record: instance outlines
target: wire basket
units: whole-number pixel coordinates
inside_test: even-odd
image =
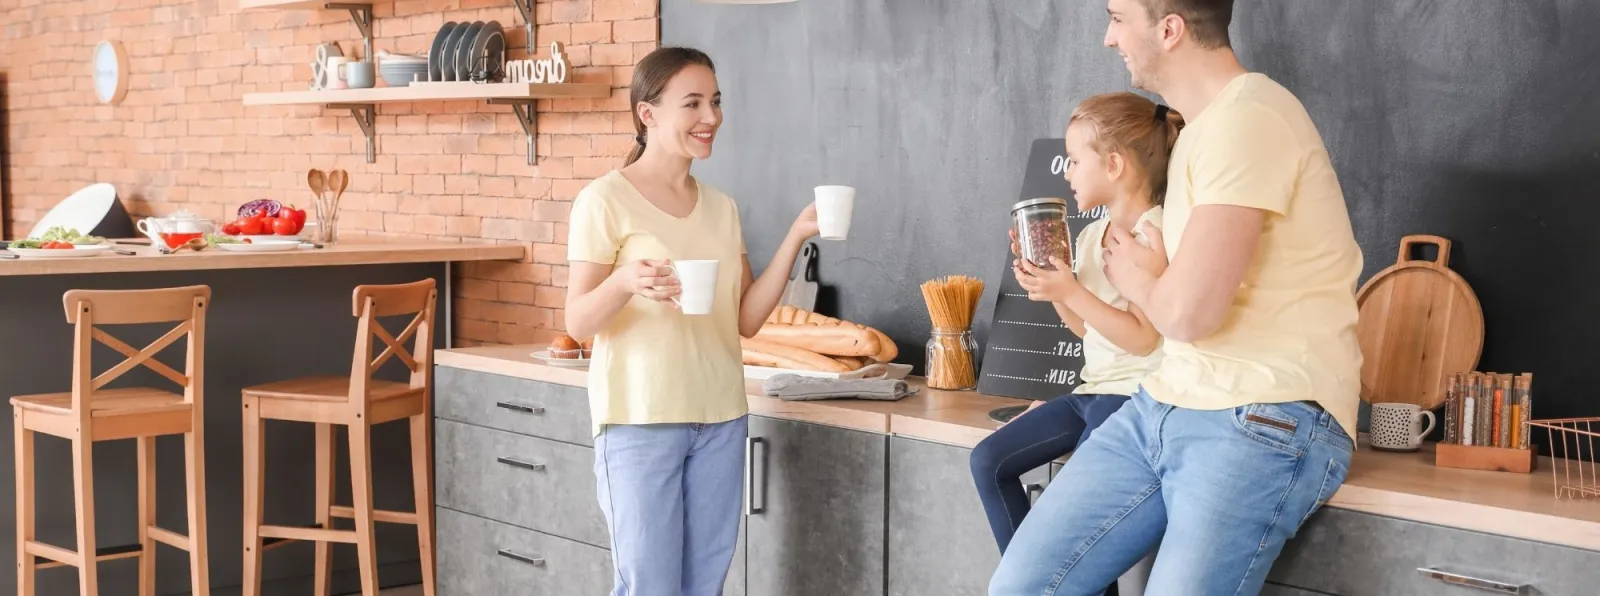
[[[1600,445],[1600,417],[1529,420],[1530,432],[1538,432],[1541,427],[1547,436],[1551,456],[1556,460],[1551,463],[1556,498],[1600,498],[1600,463],[1597,463],[1596,447]]]

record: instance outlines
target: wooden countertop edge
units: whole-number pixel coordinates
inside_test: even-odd
[[[142,254],[134,256],[111,254],[79,259],[21,259],[0,261],[0,276],[11,276],[207,270],[246,268],[267,268],[477,261],[494,260],[519,261],[527,259],[529,247],[521,244],[479,244],[408,242],[394,241],[333,245],[320,249],[302,249],[294,251],[265,253],[227,253],[212,248],[200,253],[182,253],[161,256],[148,247],[121,246],[125,250],[136,250]]]
[[[1365,485],[1362,477],[1349,479],[1328,502],[1327,506],[1377,515],[1564,546],[1600,551],[1600,522],[1444,498]],[[896,406],[891,402],[832,401],[794,402],[767,397],[752,390],[748,397],[752,414],[866,431],[970,448],[994,431],[993,423],[985,421],[983,426],[888,411]],[[511,360],[506,356],[536,350],[528,347],[495,347],[437,351],[435,361],[440,365],[552,383],[585,387],[587,372],[582,369],[565,369],[542,365],[525,356],[520,360]],[[922,413],[934,413],[952,408],[931,406]],[[1374,451],[1360,450],[1356,457],[1374,457]],[[971,422],[972,415],[958,419]]]
[[[1571,518],[1369,487],[1346,482],[1326,504],[1330,507],[1413,521],[1596,551],[1600,551],[1600,523]]]

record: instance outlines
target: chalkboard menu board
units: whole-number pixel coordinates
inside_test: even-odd
[[[1050,303],[1031,301],[1013,276],[1009,250],[999,278],[999,288],[980,374],[978,389],[982,393],[1021,398],[1047,400],[1070,392],[1080,381],[1078,376],[1083,366],[1083,341],[1066,327]],[[1067,199],[1069,203],[1069,227],[1075,240],[1087,225],[1105,214],[1103,207],[1087,213],[1077,213],[1072,191],[1062,176],[1066,161],[1063,138],[1045,138],[1034,140],[1023,175],[1023,184],[1018,200],[1051,197]]]

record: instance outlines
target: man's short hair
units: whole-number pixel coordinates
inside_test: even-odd
[[[1141,0],[1153,21],[1174,13],[1184,19],[1188,30],[1199,45],[1209,49],[1230,46],[1228,30],[1231,22],[1234,0]]]

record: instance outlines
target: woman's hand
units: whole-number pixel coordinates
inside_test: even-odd
[[[790,235],[804,241],[820,234],[820,229],[818,221],[815,201],[804,209],[797,217],[791,226]]]
[[[618,266],[607,279],[607,283],[618,290],[660,302],[668,301],[681,293],[680,283],[670,267],[670,260],[657,260],[645,259]]]
[[[1084,288],[1072,273],[1069,266],[1058,258],[1052,256],[1051,263],[1056,270],[1047,270],[1034,265],[1026,259],[1019,258],[1014,261],[1014,274],[1018,282],[1027,293],[1030,300],[1044,302],[1067,302],[1069,298]]]

